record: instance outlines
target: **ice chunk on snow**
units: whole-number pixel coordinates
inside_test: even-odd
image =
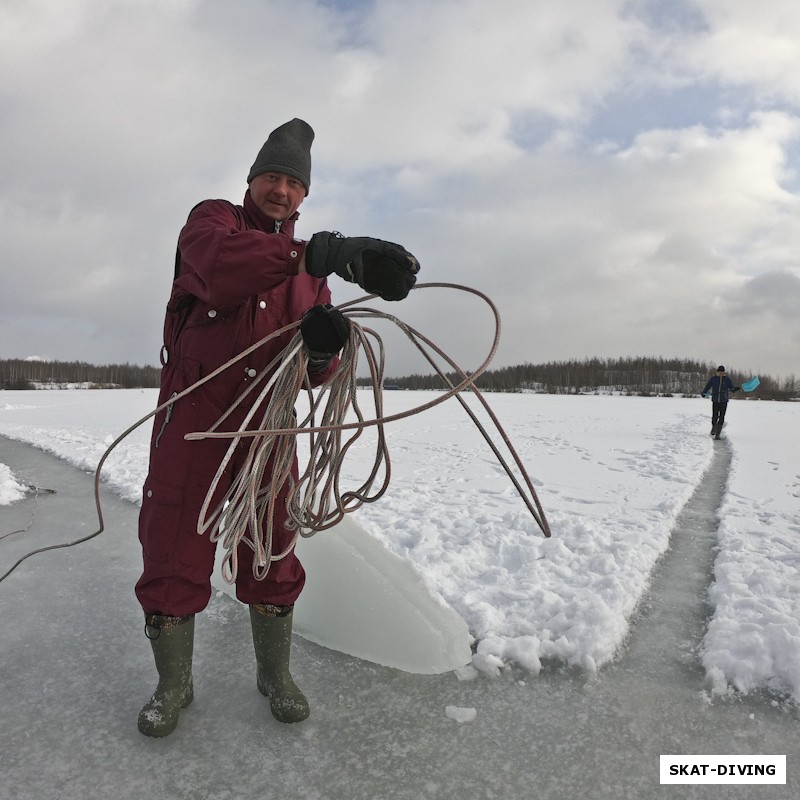
[[[455,670],[455,676],[460,681],[470,681],[476,679],[479,675],[478,670],[470,664],[469,664]]]
[[[474,708],[466,708],[454,706],[447,706],[445,712],[447,717],[459,723],[468,723],[474,721],[477,715],[477,710]]]
[[[333,528],[298,542],[297,553],[307,573],[306,585],[295,607],[294,630],[304,638],[329,648],[376,663],[419,674],[443,673],[469,664],[471,657],[471,637],[466,623],[453,609],[431,593],[411,564],[388,550],[353,521],[351,514]],[[218,547],[214,585],[235,597],[235,589],[222,580],[220,570],[223,549]]]

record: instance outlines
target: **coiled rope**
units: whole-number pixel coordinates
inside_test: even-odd
[[[301,536],[308,537],[332,527],[364,503],[377,501],[388,489],[391,474],[389,454],[384,429],[386,424],[418,414],[455,397],[481,432],[545,537],[551,536],[549,525],[530,477],[497,418],[474,382],[488,367],[499,345],[500,317],[495,304],[480,291],[453,283],[418,283],[414,290],[444,288],[470,293],[482,299],[491,308],[496,330],[488,356],[469,376],[443,350],[423,334],[391,314],[356,305],[374,297],[369,295],[338,305],[351,322],[349,338],[341,352],[338,370],[315,394],[308,382],[306,353],[299,330],[284,349],[251,383],[238,399],[208,430],[186,434],[187,441],[215,438],[232,440],[210,487],[198,519],[197,532],[224,546],[223,579],[232,584],[238,572],[238,545],[243,542],[253,551],[252,570],[258,580],[265,578],[272,563],[286,557]],[[429,402],[394,415],[383,416],[383,388],[385,355],[382,340],[374,330],[360,326],[356,319],[388,319],[402,330],[449,388]],[[95,470],[94,493],[99,529],[76,541],[38,549],[23,557],[0,577],[1,583],[27,558],[37,553],[84,543],[105,530],[99,491],[101,469],[114,448],[144,422],[175,403],[278,336],[300,326],[297,321],[270,334],[137,421],[112,442],[101,457]],[[343,460],[351,446],[371,426],[377,430],[376,453],[372,469],[361,487],[342,492],[340,484]],[[272,516],[282,487],[288,488],[289,525],[295,532],[291,542],[281,553],[272,554]],[[251,439],[245,463],[214,510],[210,506],[224,471],[239,443]],[[499,434],[520,475],[516,474],[460,393],[467,388],[477,397]],[[375,417],[366,419],[357,399],[356,378],[359,352],[363,352],[369,369]],[[295,482],[291,474],[298,434],[309,435],[309,459],[305,470]],[[251,403],[242,423],[236,431],[219,431],[219,426],[245,402]],[[295,401],[304,389],[307,393],[310,411],[298,425],[295,415]],[[434,360],[431,351],[445,361],[461,380],[455,385]],[[349,412],[355,415],[356,422],[344,422]],[[265,481],[266,468],[271,458],[270,477]],[[343,441],[345,431],[354,432]]]

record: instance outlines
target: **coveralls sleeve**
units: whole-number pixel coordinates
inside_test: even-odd
[[[212,200],[202,203],[193,210],[179,236],[182,269],[173,286],[180,291],[192,295],[213,306],[222,307],[238,305],[252,296],[268,290],[283,281],[286,277],[296,275],[306,243],[288,236],[265,233],[256,229],[248,229],[233,205],[221,200]]]

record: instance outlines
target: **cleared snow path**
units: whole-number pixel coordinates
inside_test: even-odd
[[[731,456],[727,440],[715,442],[715,456],[693,494],[678,516],[670,541],[670,548],[657,563],[650,587],[632,621],[632,632],[623,652],[606,674],[606,679],[628,682],[635,685],[641,682],[645,697],[640,691],[631,696],[633,703],[640,703],[641,723],[663,724],[662,710],[656,702],[660,696],[682,686],[686,689],[685,700],[692,704],[705,696],[706,680],[700,659],[700,648],[712,610],[708,603],[708,590],[712,580],[719,521],[718,512],[724,497]],[[682,715],[687,711],[683,702],[675,709],[672,697],[668,703],[672,709],[669,713]]]
[[[719,442],[712,465],[683,513],[617,661],[595,673],[547,667],[535,679],[522,670],[505,669],[499,678],[457,679],[454,674],[416,675],[367,663],[296,637],[293,652],[294,674],[312,702],[312,718],[298,726],[283,726],[271,719],[266,704],[256,690],[248,616],[229,596],[218,593],[198,622],[195,665],[195,702],[182,715],[178,730],[165,740],[150,740],[136,732],[136,714],[153,689],[155,673],[132,590],[139,569],[135,536],[138,508],[109,492],[102,494],[108,531],[88,544],[33,557],[0,586],[0,799],[50,797],[60,799],[169,797],[173,800],[240,800],[245,797],[308,800],[459,800],[466,798],[612,798],[616,800],[672,797],[723,800],[759,797],[787,800],[800,796],[798,718],[795,706],[758,694],[709,703],[697,651],[708,611],[703,604],[714,553],[716,509],[727,467],[728,444]],[[94,531],[92,477],[39,450],[0,438],[4,459],[22,481],[59,490],[57,495],[40,497],[32,528],[1,542],[4,565],[35,546],[63,541]],[[787,754],[788,784],[780,786],[659,786],[658,770],[661,753]],[[27,525],[32,511],[30,498],[2,509],[2,532]]]

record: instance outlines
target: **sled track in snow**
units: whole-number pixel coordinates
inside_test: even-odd
[[[639,800],[655,800],[671,790],[659,785],[659,758],[660,754],[787,753],[787,743],[796,737],[797,713],[789,706],[782,706],[764,691],[711,702],[699,653],[712,611],[707,592],[712,582],[721,504],[725,494],[732,453],[727,439],[715,443],[714,457],[689,500],[678,515],[668,549],[656,564],[649,589],[631,620],[629,634],[615,661],[589,676],[561,668],[547,668],[529,687],[532,704],[545,723],[553,743],[538,742],[539,777],[543,797],[579,796],[592,786],[592,797]],[[745,785],[684,785],[674,794],[684,800],[752,800],[754,787]],[[541,764],[567,751],[579,757],[567,770],[541,769]],[[794,797],[794,788],[774,786],[776,798]]]
[[[714,457],[689,500],[678,515],[671,537],[669,550],[661,556],[654,570],[649,590],[631,621],[631,631],[616,668],[623,673],[632,673],[674,686],[695,685],[699,692],[704,687],[704,671],[700,663],[699,650],[713,609],[708,602],[708,590],[712,582],[719,522],[719,510],[724,497],[732,456],[728,440],[716,441]]]

